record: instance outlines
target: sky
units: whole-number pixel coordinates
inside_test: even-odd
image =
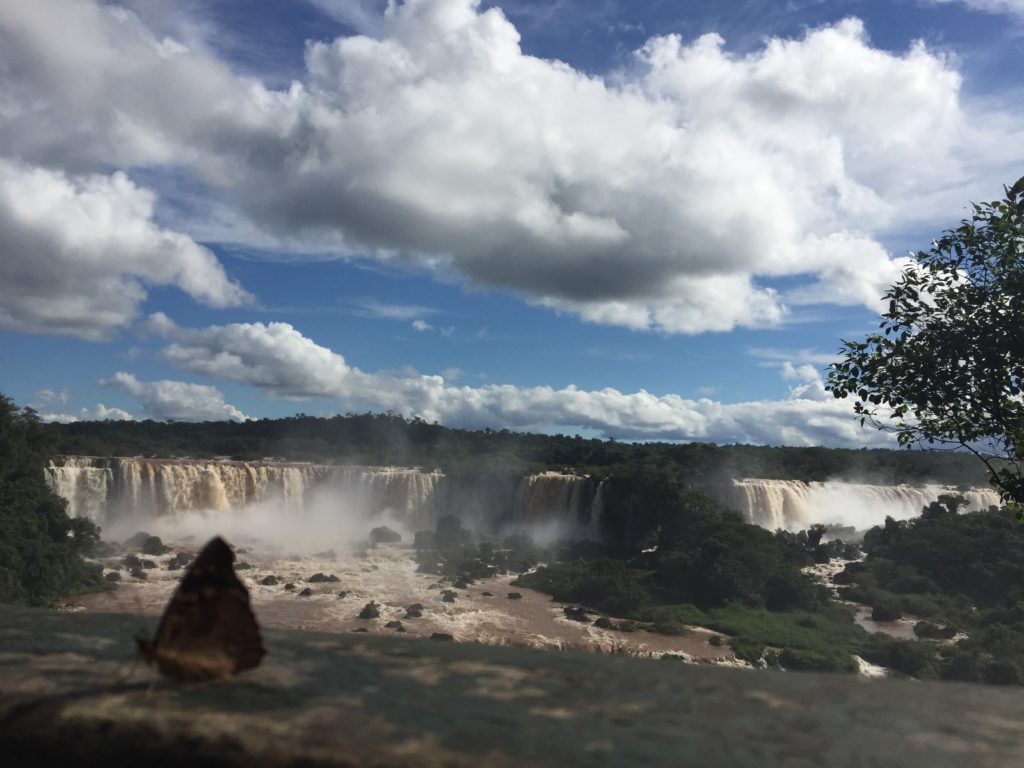
[[[891,435],[858,425],[850,402],[833,400],[822,380],[841,343],[876,330],[881,296],[915,251],[967,215],[968,202],[997,199],[1024,171],[1024,0],[739,0],[729,3],[598,0],[37,0],[0,3],[0,391],[54,421],[98,419],[216,420],[389,411],[457,427],[528,430],[632,440],[846,446],[891,446]]]

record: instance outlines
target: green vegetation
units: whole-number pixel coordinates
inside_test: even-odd
[[[53,434],[41,425],[33,410],[19,410],[10,399],[0,394],[0,555],[0,602],[43,606],[65,596],[103,588],[102,569],[90,565],[83,560],[98,540],[99,530],[87,520],[70,518],[66,512],[66,502],[51,492],[45,483],[43,469],[50,455]]]
[[[1023,177],[1006,191],[1004,200],[973,205],[973,215],[935,241],[930,251],[919,251],[884,298],[889,303],[878,332],[859,342],[844,341],[843,360],[832,366],[828,387],[837,398],[856,397],[855,411],[878,428],[895,430],[901,445],[948,444],[973,452],[989,470],[992,481],[1007,501],[1024,504],[1024,338],[1020,332],[1024,319],[1024,186]]]
[[[864,562],[849,565],[837,581],[849,583],[844,595],[861,602],[918,617],[915,632],[922,640],[896,644],[873,638],[861,654],[870,661],[919,677],[1006,683],[1024,682],[1024,528],[1009,508],[958,515],[962,500],[948,495],[929,507],[918,520],[899,522],[890,519],[867,534],[863,545],[869,556]],[[968,635],[954,644],[950,642],[958,630]]]
[[[470,486],[502,487],[517,480],[525,472],[567,468],[601,477],[645,467],[671,473],[684,483],[699,484],[735,477],[821,481],[839,477],[869,477],[880,483],[940,482],[966,487],[986,484],[986,471],[968,456],[945,452],[941,453],[702,444],[630,443],[560,435],[553,436],[489,430],[473,431],[454,429],[389,414],[367,414],[320,418],[307,416],[237,423],[86,422],[42,427],[52,438],[56,453],[70,455],[229,458],[253,460],[267,457],[333,463],[440,467],[452,478],[465,478]]]

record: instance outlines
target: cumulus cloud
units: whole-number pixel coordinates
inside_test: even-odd
[[[417,319],[412,322],[411,327],[418,332],[425,332],[433,329],[435,327],[421,319]]]
[[[299,398],[318,396],[330,398],[349,411],[367,408],[392,411],[458,427],[532,429],[551,425],[591,429],[606,436],[627,439],[704,440],[799,445],[891,445],[890,436],[859,428],[848,403],[824,397],[811,381],[791,389],[789,399],[725,404],[706,399],[690,400],[673,394],[657,395],[644,391],[627,394],[611,388],[589,391],[570,386],[561,389],[504,385],[458,386],[444,376],[402,372],[365,372],[349,364],[341,355],[310,340],[286,323],[231,324],[197,329],[184,328],[161,321],[170,342],[162,351],[165,358],[190,372],[254,386],[273,396]],[[790,367],[798,381],[817,376],[812,367]]]
[[[81,421],[134,421],[135,417],[125,410],[114,407],[109,408],[99,402],[93,409],[83,407],[77,414],[71,414],[44,412],[39,414],[40,419],[47,423],[73,423]]]
[[[213,254],[182,234],[161,229],[153,222],[154,194],[133,184],[123,173],[70,177],[61,172],[36,168],[0,159],[0,328],[35,333],[63,333],[97,340],[134,321],[149,285],[175,285],[200,302],[217,307],[241,304],[250,296],[228,277]]]
[[[249,418],[232,405],[225,403],[222,393],[212,386],[169,380],[143,382],[133,375],[125,372],[118,372],[110,379],[100,382],[105,386],[127,392],[137,399],[147,417],[159,420],[188,421],[214,421],[221,420],[244,421]]]
[[[324,0],[320,3],[371,33],[307,45],[305,77],[282,91],[239,75],[213,54],[152,33],[137,16],[112,4],[43,0],[3,5],[0,14],[0,147],[33,162],[79,168],[173,165],[185,168],[280,241],[314,238],[342,253],[411,260],[445,275],[516,292],[530,301],[598,323],[689,333],[778,323],[792,303],[875,303],[900,265],[879,244],[885,233],[911,224],[946,225],[968,197],[987,199],[1024,159],[1024,141],[1018,117],[964,102],[956,63],[918,43],[901,54],[873,48],[861,23],[852,18],[793,39],[772,39],[750,54],[733,55],[713,33],[687,42],[675,35],[650,38],[627,69],[606,78],[591,77],[563,63],[523,54],[516,29],[497,7],[481,11],[479,0],[405,0],[371,21],[373,3]],[[772,291],[773,279],[795,277],[801,288]],[[72,39],[54,35],[55,20],[77,32]]]

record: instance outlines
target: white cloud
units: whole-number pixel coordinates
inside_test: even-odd
[[[250,296],[229,279],[213,254],[180,233],[165,230],[153,224],[154,194],[138,187],[122,174],[69,177],[62,173],[0,160],[0,328],[33,333],[64,333],[97,340],[134,321],[149,285],[175,285],[201,302],[217,307],[241,304]]]
[[[560,63],[523,54],[515,27],[495,7],[481,12],[477,0],[407,0],[371,22],[360,22],[370,4],[322,0],[375,34],[309,44],[304,79],[279,92],[242,76],[199,46],[194,51],[152,33],[135,15],[114,6],[42,0],[3,5],[0,19],[0,147],[34,162],[81,168],[169,164],[187,168],[281,242],[314,239],[345,254],[370,253],[385,260],[406,259],[471,282],[511,290],[531,301],[593,322],[686,333],[776,324],[791,305],[811,302],[874,303],[898,267],[879,244],[887,233],[912,225],[945,226],[961,212],[965,199],[988,199],[1024,163],[1024,132],[1018,112],[999,112],[965,100],[955,62],[918,44],[899,55],[872,47],[860,22],[852,19],[808,32],[801,39],[773,39],[745,57],[730,53],[716,34],[685,42],[675,35],[651,38],[628,70],[602,80]],[[806,286],[780,294],[768,289],[766,280],[802,275]],[[74,36],[54,35],[53,29],[75,29]]]
[[[158,420],[191,421],[214,421],[221,420],[244,421],[249,418],[232,405],[225,403],[222,393],[216,387],[169,380],[143,382],[130,373],[118,372],[111,379],[101,382],[105,386],[126,391],[138,400],[146,416]]]
[[[114,407],[109,408],[99,402],[93,409],[83,408],[76,414],[53,413],[49,412],[39,414],[40,419],[47,423],[72,423],[82,421],[102,421],[106,420],[117,421],[134,421],[135,417],[125,410]]]
[[[352,308],[353,313],[362,316],[380,319],[397,320],[413,320],[419,316],[434,314],[436,310],[432,308],[416,305],[382,302],[372,298],[363,298],[355,303]]]
[[[983,12],[995,14],[1003,14],[1018,15],[1024,17],[1024,0],[931,0],[935,3],[946,4],[953,2],[957,2],[962,4],[973,10]]]
[[[411,323],[411,327],[418,332],[424,332],[428,331],[433,330],[434,326],[421,319],[416,319]]]
[[[58,390],[46,388],[39,390],[36,394],[36,403],[44,405],[66,405],[70,398],[70,391],[66,388],[62,388]]]
[[[859,428],[848,403],[824,397],[813,382],[792,388],[788,400],[724,404],[706,399],[692,400],[671,394],[659,396],[644,391],[625,393],[609,388],[589,392],[572,386],[561,389],[504,385],[456,386],[443,376],[417,374],[414,370],[368,373],[349,365],[342,356],[306,338],[289,324],[247,323],[195,329],[168,327],[167,334],[173,341],[164,350],[164,357],[190,372],[254,386],[273,396],[300,398],[319,396],[334,399],[344,410],[374,409],[387,410],[459,427],[504,427],[529,430],[546,424],[588,428],[605,435],[625,439],[704,440],[799,445],[891,445],[890,436]],[[796,375],[806,380],[815,372],[791,367]]]

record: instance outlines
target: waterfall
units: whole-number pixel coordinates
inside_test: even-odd
[[[920,486],[900,485],[879,485],[833,481],[808,483],[789,480],[740,479],[725,485],[717,485],[703,491],[742,513],[748,521],[769,529],[802,530],[815,523],[848,525],[862,530],[882,523],[887,516],[900,520],[916,517],[923,508],[945,494],[956,494],[964,497],[968,503],[965,511],[976,511],[1000,504],[999,495],[991,489],[977,488],[959,492],[955,487],[933,484]]]
[[[597,519],[602,497],[601,486],[589,478],[554,471],[522,477],[515,486],[494,485],[484,478],[475,490],[458,483],[443,489],[446,478],[441,472],[399,467],[338,466],[266,461],[249,462],[221,460],[66,457],[53,460],[45,471],[50,487],[68,501],[71,515],[87,517],[106,529],[122,522],[142,525],[147,519],[179,518],[197,512],[205,515],[232,514],[257,505],[270,505],[277,516],[290,517],[311,512],[362,519],[386,516],[412,530],[432,528],[439,516],[454,513],[471,526],[496,532],[522,527],[543,537],[558,535],[598,537]]]
[[[267,461],[248,462],[220,460],[69,457],[54,459],[45,471],[50,487],[68,501],[69,514],[90,519],[106,529],[121,522],[142,523],[151,518],[176,518],[192,513],[233,515],[255,505],[269,505],[271,514],[288,519],[317,510],[317,514],[361,520],[386,517],[412,531],[432,527],[440,515],[455,514],[471,527],[497,533],[511,529],[524,529],[543,538],[576,537],[599,539],[609,484],[571,473],[547,472],[516,478],[447,478],[441,472],[399,467],[338,466]],[[967,499],[969,511],[999,504],[998,494],[988,488],[963,491],[944,485],[875,485],[860,483],[744,479],[693,488],[742,513],[748,521],[769,529],[800,530],[814,523],[849,525],[861,530],[883,522],[886,516],[908,520],[944,493],[958,493]]]
[[[389,513],[412,526],[430,526],[437,514],[431,501],[441,473],[404,468],[348,467],[293,463],[78,457],[66,457],[51,461],[45,472],[50,488],[67,500],[70,515],[86,517],[105,527],[121,520],[171,517],[190,512],[230,512],[263,502],[279,502],[283,511],[293,513],[305,509],[317,495],[335,492],[362,516],[374,516]]]

